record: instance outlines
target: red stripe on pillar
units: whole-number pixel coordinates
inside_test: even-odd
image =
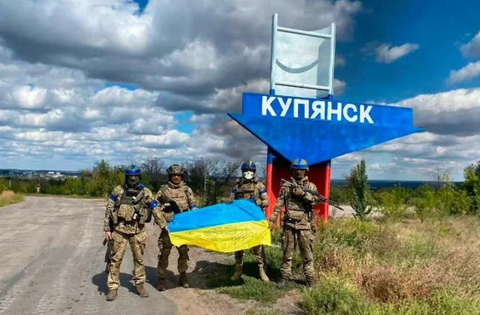
[[[269,205],[266,210],[266,218],[269,219],[273,213],[273,211],[276,201],[276,196],[274,193],[272,182],[273,170],[273,165],[271,164],[267,164],[266,184],[267,194],[269,198]]]
[[[307,174],[310,181],[314,183],[317,186],[318,192],[327,198],[329,198],[330,194],[330,179],[331,173],[330,162],[326,162],[319,165],[311,166]],[[314,208],[317,213],[318,217],[325,222],[328,222],[329,216],[329,207],[328,203],[318,205]]]

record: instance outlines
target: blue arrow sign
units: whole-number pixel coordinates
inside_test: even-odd
[[[423,130],[413,126],[413,112],[411,108],[370,104],[365,104],[335,100],[313,99],[263,94],[244,93],[242,115],[234,114],[227,114],[263,142],[291,161],[299,156],[305,157],[310,164],[317,164],[339,156],[360,150]]]

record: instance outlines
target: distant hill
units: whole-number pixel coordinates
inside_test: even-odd
[[[438,182],[432,181],[413,181],[391,180],[369,180],[368,182],[372,190],[384,189],[393,187],[396,185],[408,188],[416,189],[423,185],[427,185],[436,186]],[[342,179],[331,179],[331,186],[346,186],[347,184],[346,180]],[[463,182],[452,182],[456,185],[459,185]]]

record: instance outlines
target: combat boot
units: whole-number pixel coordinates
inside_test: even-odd
[[[145,290],[144,285],[143,283],[140,283],[136,285],[136,289],[137,293],[139,296],[144,298],[148,297],[148,292]]]
[[[180,285],[184,287],[185,288],[189,288],[188,278],[187,280],[186,272],[184,272],[180,274]]]
[[[237,281],[242,277],[243,273],[243,268],[242,264],[236,264],[236,269],[234,274],[231,278],[232,281]]]
[[[117,295],[117,289],[113,289],[115,290],[109,290],[108,295],[107,293],[106,300],[108,301],[112,301],[116,299]]]
[[[265,271],[265,268],[261,267],[259,269],[259,275],[261,280],[265,282],[269,282],[270,281]]]
[[[167,288],[166,280],[164,278],[160,278],[158,279],[157,290],[160,291],[165,291]]]

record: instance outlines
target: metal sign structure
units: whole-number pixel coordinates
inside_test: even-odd
[[[270,94],[243,92],[241,114],[229,113],[228,115],[268,146],[266,187],[271,201],[266,217],[271,216],[280,187],[280,179],[290,177],[290,163],[296,158],[305,158],[310,165],[308,176],[311,181],[316,184],[320,193],[329,199],[330,191],[331,159],[424,130],[413,125],[413,109],[404,107],[370,104],[341,100],[334,100],[335,24],[323,29],[312,32],[291,29],[278,26],[278,16],[274,13],[272,29],[271,70]],[[329,215],[329,206],[325,204],[315,208],[326,222]]]

